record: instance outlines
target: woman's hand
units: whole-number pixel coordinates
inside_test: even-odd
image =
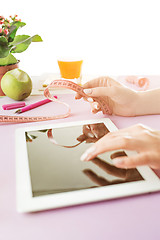
[[[121,84],[109,77],[100,77],[90,81],[83,85],[84,91],[88,96],[89,97],[84,99],[90,101],[91,97],[96,97],[104,100],[109,108],[113,114],[123,116],[134,116],[143,115],[156,114],[160,114],[160,88],[156,89],[153,89],[145,91],[140,91],[138,92],[130,89]],[[90,102],[93,114],[98,112],[101,111],[101,108],[97,102],[93,101],[91,102]],[[76,94],[76,99],[80,99],[82,97],[80,94]]]
[[[116,167],[123,168],[134,168],[138,166],[144,165],[148,165],[152,168],[156,169],[160,168],[160,131],[155,131],[149,128],[142,125],[136,125],[131,127],[123,129],[113,132],[107,134],[95,143],[81,156],[81,161],[88,161],[94,158],[98,155],[105,152],[110,151],[122,149],[135,151],[139,153],[131,156],[124,156],[113,158],[113,162]]]
[[[137,92],[130,89],[126,87],[112,79],[108,77],[100,77],[90,81],[83,85],[84,91],[88,96],[89,98],[94,97],[103,97],[103,98],[113,114],[123,116],[134,116],[138,115],[138,113],[137,109],[139,105],[139,96]],[[97,102],[93,102],[89,104],[91,104],[92,112],[95,113],[102,110]],[[83,96],[77,93],[75,99],[79,99]]]

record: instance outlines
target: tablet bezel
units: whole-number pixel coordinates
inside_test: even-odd
[[[143,180],[113,185],[90,189],[78,190],[70,192],[66,192],[46,195],[36,197],[32,197],[32,190],[30,173],[29,166],[26,141],[25,136],[25,132],[29,131],[33,131],[54,128],[58,128],[88,124],[101,123],[101,122],[105,124],[109,131],[113,132],[118,130],[117,128],[109,118],[105,118],[101,119],[96,119],[81,121],[50,124],[46,124],[16,129],[16,186],[17,208],[17,212],[31,212],[44,210],[86,203],[117,198],[151,192],[160,190],[160,181],[156,174],[147,166],[138,167],[137,169],[141,175],[145,179]],[[128,151],[124,151],[129,155],[135,154],[134,152]]]

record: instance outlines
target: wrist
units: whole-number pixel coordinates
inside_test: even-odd
[[[137,105],[136,114],[137,116],[140,115],[159,114],[160,114],[160,93],[159,89],[153,89],[155,90],[151,90],[145,91],[137,92]]]
[[[140,93],[142,92],[134,91],[135,97],[134,95],[134,100],[132,108],[133,117],[134,116],[144,115],[144,107],[142,106],[143,104],[143,95]],[[134,112],[133,110],[134,108]]]

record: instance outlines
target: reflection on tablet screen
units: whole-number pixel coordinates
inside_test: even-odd
[[[85,150],[92,144],[109,132],[104,123],[97,123],[95,124],[90,124],[82,126],[76,126],[42,130],[36,131],[30,131],[25,133],[26,137],[29,164],[31,179],[32,193],[33,197],[44,195],[71,191],[91,188],[105,186],[113,184],[129,182],[143,180],[143,179],[139,172],[135,169],[120,169],[113,166],[112,159],[118,156],[123,156],[127,154],[123,151],[103,153],[91,161],[89,162],[84,162],[80,161],[80,157]]]

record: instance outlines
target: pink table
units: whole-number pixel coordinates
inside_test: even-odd
[[[90,239],[94,240],[113,239],[127,239],[131,240],[140,239],[160,239],[160,225],[159,221],[160,201],[160,192],[119,199],[77,206],[46,211],[38,213],[20,214],[16,212],[16,198],[15,194],[16,188],[15,177],[15,129],[26,126],[33,125],[40,125],[48,122],[42,123],[14,124],[0,125],[0,154],[1,158],[0,177],[0,240],[21,240],[36,239],[40,240],[44,239],[67,240],[75,240]],[[69,121],[73,121],[106,117],[100,113],[96,115],[91,114],[89,105],[82,100],[74,102],[74,95],[59,95],[59,98],[70,104],[72,111],[71,117],[62,120],[50,121],[50,123]],[[118,128],[123,128],[138,123],[146,124],[156,129],[160,129],[160,115],[154,116],[130,117],[132,118],[112,116],[110,118]],[[61,107],[53,110],[53,102],[42,107],[29,112],[28,115],[35,113],[51,114],[51,111],[58,114],[62,110]],[[5,97],[0,99],[0,115],[6,113],[2,110],[1,105],[13,102],[10,98]],[[160,85],[160,76],[149,77],[153,80],[151,87],[156,87]],[[37,101],[43,97],[37,96],[26,99],[27,103]],[[119,81],[123,81],[123,77],[119,77]]]

